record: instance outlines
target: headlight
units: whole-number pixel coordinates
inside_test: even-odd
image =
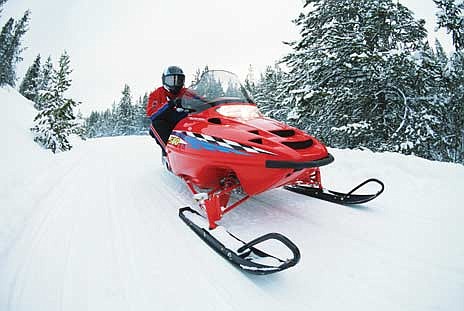
[[[217,112],[226,117],[235,118],[239,119],[243,121],[247,121],[253,119],[261,117],[262,115],[256,105],[225,105],[218,108]]]

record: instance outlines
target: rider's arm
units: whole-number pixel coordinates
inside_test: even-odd
[[[172,107],[169,103],[168,99],[165,93],[163,88],[161,87],[152,92],[149,97],[146,109],[146,115],[152,120],[156,119],[169,109],[172,109]]]

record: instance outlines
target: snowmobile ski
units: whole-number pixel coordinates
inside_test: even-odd
[[[285,186],[284,189],[301,194],[339,204],[345,205],[349,205],[360,204],[368,202],[374,199],[380,195],[384,190],[384,185],[379,179],[372,178],[363,182],[357,186],[347,193],[343,193],[330,190],[323,188],[314,187],[302,184],[300,185]],[[377,193],[373,194],[352,194],[356,191],[369,183],[376,183],[380,185],[380,189]]]
[[[219,254],[240,270],[253,274],[263,275],[270,274],[284,270],[296,265],[300,259],[300,252],[296,245],[283,235],[278,233],[269,233],[255,239],[247,243],[243,241],[228,231],[223,226],[218,226],[212,230],[208,230],[208,221],[199,213],[189,207],[184,207],[179,210],[179,217],[207,244]],[[293,256],[291,259],[284,260],[269,254],[257,248],[256,245],[269,240],[276,240],[280,242],[289,249]]]

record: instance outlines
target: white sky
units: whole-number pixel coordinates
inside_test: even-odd
[[[185,0],[76,0],[72,1],[54,0],[9,0],[6,4],[0,21],[0,25],[4,24],[7,17],[19,18],[27,8],[31,10],[30,30],[24,36],[24,45],[29,48],[23,52],[24,61],[17,66],[20,80],[39,52],[44,60],[51,54],[54,64],[65,49],[71,58],[73,84],[70,93],[73,98],[83,102],[81,109],[85,115],[92,110],[101,110],[110,107],[114,100],[118,102],[125,82],[131,87],[133,95],[138,96],[159,86],[163,69],[171,64],[181,66],[189,79],[197,69],[208,65],[212,68],[229,70],[238,73],[243,79],[252,63],[256,78],[267,65],[271,65],[290,50],[282,41],[290,41],[298,38],[298,28],[291,22],[302,10],[303,0],[257,0],[253,1],[239,0],[230,1],[208,0],[189,1]],[[432,33],[435,26],[434,16],[436,9],[432,0],[400,0],[421,18],[426,18],[428,31]],[[450,45],[441,33],[440,40],[450,50]]]

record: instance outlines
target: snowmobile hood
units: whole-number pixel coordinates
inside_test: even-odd
[[[329,155],[324,145],[319,142],[313,137],[302,131],[275,120],[260,115],[250,118],[244,119],[241,117],[225,116],[217,111],[221,109],[221,104],[196,114],[193,114],[184,119],[176,128],[185,130],[186,135],[195,135],[200,139],[204,139],[208,140],[212,143],[218,143],[222,141],[227,141],[229,145],[234,145],[241,146],[247,150],[258,150],[259,152],[251,155],[265,157],[271,160],[277,159],[287,161],[310,161],[323,159]],[[232,106],[243,107],[243,103],[239,103],[235,104],[227,103],[226,106],[233,108]],[[247,106],[256,108],[255,104]]]
[[[253,127],[271,132],[287,130],[291,128],[287,125],[272,119],[263,117],[259,117],[261,118],[257,118],[249,120],[246,124]]]

